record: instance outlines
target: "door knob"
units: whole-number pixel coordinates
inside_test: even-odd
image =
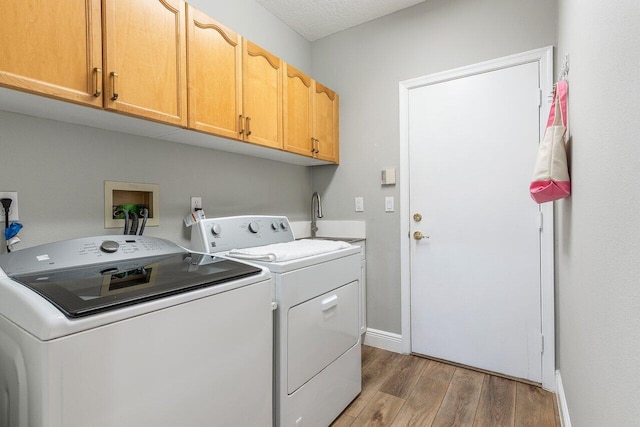
[[[415,231],[413,234],[414,239],[417,240],[421,240],[424,238],[429,238],[429,236],[425,235],[424,235],[419,231]]]
[[[415,213],[413,216],[414,221],[416,222],[420,222],[422,219],[422,215],[419,213]]]

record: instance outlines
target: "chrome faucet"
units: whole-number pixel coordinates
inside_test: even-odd
[[[316,224],[317,218],[321,218],[323,217],[321,200],[318,192],[314,192],[312,196],[311,205],[311,237],[312,239],[316,237],[316,232],[318,231],[317,222]],[[317,207],[316,204],[316,199],[317,201]]]

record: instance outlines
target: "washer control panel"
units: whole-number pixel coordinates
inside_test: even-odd
[[[292,242],[294,238],[288,219],[284,216],[236,216],[232,217],[209,218],[199,221],[192,226],[191,243],[191,249],[200,252],[213,253],[227,251],[233,249],[240,249],[278,243]]]
[[[18,274],[35,273],[41,271],[73,268],[108,262],[118,262],[140,258],[186,253],[186,251],[177,245],[167,240],[145,236],[108,235],[73,239],[51,243],[24,249],[0,256],[0,267],[10,276]]]

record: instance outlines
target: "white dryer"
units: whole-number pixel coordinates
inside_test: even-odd
[[[360,248],[347,243],[318,240],[295,240],[287,218],[282,216],[240,216],[208,219],[196,223],[192,231],[192,249],[227,257],[235,257],[267,267],[271,272],[275,285],[274,300],[277,304],[274,326],[275,350],[274,401],[276,426],[327,427],[361,391],[361,353],[359,323]]]

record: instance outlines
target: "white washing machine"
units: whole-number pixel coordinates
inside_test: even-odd
[[[20,427],[263,426],[272,425],[272,282],[268,270],[212,256],[196,256],[168,241],[144,236],[103,236],[65,241],[19,250],[0,258],[0,321],[0,427]]]
[[[274,388],[275,426],[327,427],[361,391],[361,353],[359,327],[360,248],[346,243],[317,240],[295,241],[287,217],[271,216],[240,216],[208,219],[199,222],[192,228],[192,249],[227,257],[237,257],[270,268],[275,285],[274,300],[277,304],[275,319],[275,361]]]

